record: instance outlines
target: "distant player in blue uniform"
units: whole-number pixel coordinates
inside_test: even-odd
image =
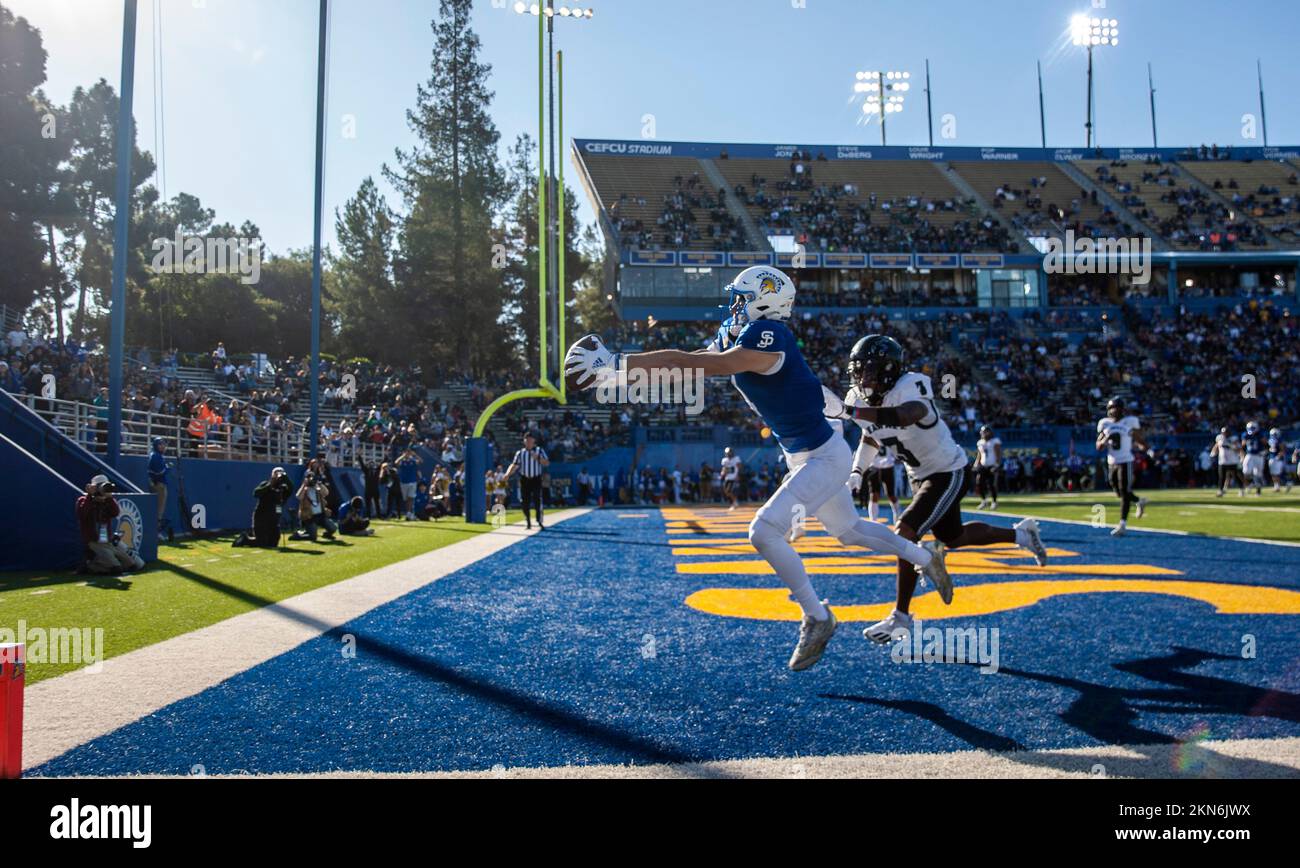
[[[596,338],[583,338],[566,356],[565,370],[583,389],[604,386],[639,372],[653,372],[663,376],[728,376],[746,401],[772,431],[784,452],[789,472],[775,493],[757,512],[749,528],[749,540],[790,589],[803,614],[798,644],[788,664],[792,670],[808,669],[819,660],[837,625],[835,617],[813,588],[804,565],[789,540],[792,530],[813,514],[843,544],[863,547],[906,560],[918,566],[936,588],[950,585],[941,550],[933,542],[920,546],[858,515],[848,483],[853,458],[846,440],[826,421],[824,388],[805,360],[786,322],[791,317],[796,291],[793,283],[783,272],[771,267],[754,267],[741,272],[728,288],[730,317],[709,349],[697,351],[665,350],[619,356],[609,350]]]
[[[1257,496],[1262,496],[1265,468],[1265,454],[1267,450],[1266,439],[1262,432],[1259,424],[1252,420],[1247,425],[1241,438],[1242,464],[1242,471],[1248,485],[1253,485]]]

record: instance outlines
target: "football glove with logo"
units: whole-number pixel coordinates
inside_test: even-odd
[[[573,345],[566,354],[565,363],[565,374],[571,383],[575,383],[581,389],[595,388],[615,381],[623,364],[623,357],[615,354],[606,347],[598,336],[592,335]]]

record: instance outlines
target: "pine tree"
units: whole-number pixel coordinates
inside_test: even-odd
[[[441,0],[439,17],[432,22],[434,42],[430,79],[417,89],[417,105],[407,113],[408,123],[419,139],[413,149],[396,152],[396,167],[385,167],[385,175],[402,195],[406,211],[399,235],[394,269],[396,309],[385,310],[390,340],[399,340],[427,365],[451,365],[466,369],[488,364],[499,352],[504,335],[500,320],[504,304],[503,276],[492,267],[493,247],[499,240],[493,218],[504,199],[505,185],[496,152],[499,135],[488,112],[492,94],[487,85],[490,67],[479,60],[479,39],[470,26],[472,0]]]

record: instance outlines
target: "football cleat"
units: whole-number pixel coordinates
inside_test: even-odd
[[[1149,502],[1147,498],[1140,498],[1136,505],[1136,518],[1143,518],[1147,506]]]
[[[986,499],[980,501],[979,505],[976,507],[977,511],[985,510],[988,506],[988,502]]]
[[[1122,521],[1112,530],[1111,535],[1115,537],[1123,536],[1126,532],[1127,528],[1125,522]]]
[[[910,635],[913,628],[913,620],[910,614],[895,609],[891,614],[881,621],[864,629],[863,637],[877,644],[886,645],[893,641],[906,639]]]
[[[931,553],[932,559],[921,571],[931,585],[937,592],[945,605],[950,605],[953,598],[953,583],[946,567],[946,548],[942,542],[936,541],[929,541],[921,544],[922,548]]]
[[[1039,567],[1047,566],[1048,558],[1047,550],[1042,542],[1038,522],[1032,518],[1026,518],[1012,526],[1017,533],[1017,543],[1031,552],[1034,556]]]
[[[792,544],[801,538],[806,535],[806,530],[803,522],[794,522],[790,530],[787,535],[787,540]]]
[[[810,668],[820,660],[827,645],[837,628],[838,622],[833,612],[827,606],[828,618],[819,622],[806,614],[802,620],[798,643],[789,661],[789,668],[793,671],[801,671]],[[825,606],[827,601],[822,601]]]

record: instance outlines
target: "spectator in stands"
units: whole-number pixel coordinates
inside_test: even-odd
[[[121,513],[120,507],[113,495],[116,489],[114,484],[105,475],[96,475],[87,486],[85,494],[78,498],[76,505],[76,515],[86,556],[84,560],[85,569],[94,574],[118,574],[142,569],[145,565],[144,561],[125,546],[114,529],[113,522]]]
[[[23,386],[21,377],[10,366],[8,362],[4,361],[0,361],[0,391],[4,391],[15,395],[22,393]]]

